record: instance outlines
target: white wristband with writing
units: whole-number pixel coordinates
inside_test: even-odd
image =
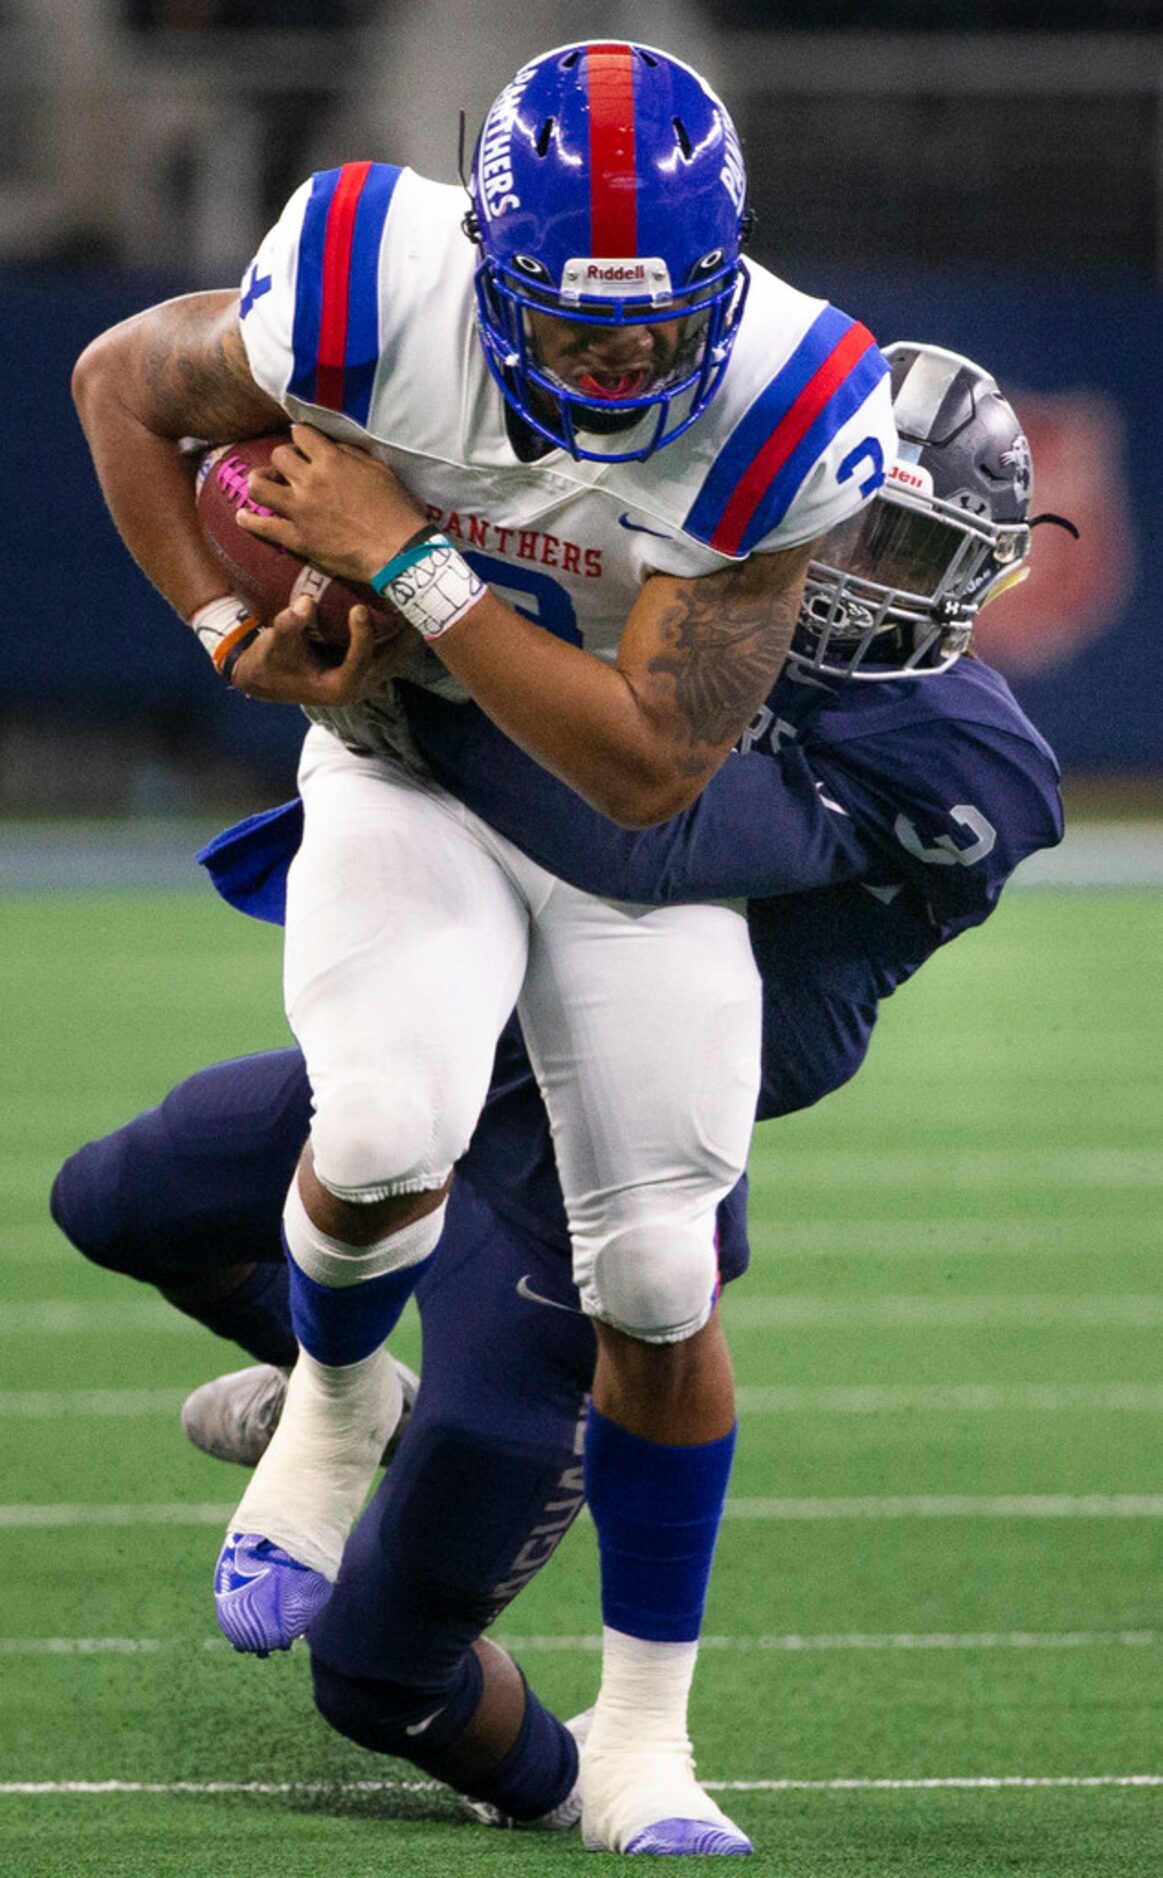
[[[445,535],[429,527],[417,535],[370,580],[373,588],[389,600],[427,642],[439,637],[462,618],[483,598],[487,588]]]

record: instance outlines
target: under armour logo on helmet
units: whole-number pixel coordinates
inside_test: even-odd
[[[1008,450],[1002,453],[1000,460],[1003,466],[1012,472],[1016,492],[1021,495],[1028,495],[1032,486],[1032,459],[1028,441],[1024,433],[1019,432]]]

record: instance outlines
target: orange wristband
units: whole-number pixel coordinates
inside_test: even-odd
[[[233,594],[226,594],[204,605],[191,616],[189,623],[218,671],[230,682],[237,660],[256,637],[261,628],[261,622],[245,603]]]

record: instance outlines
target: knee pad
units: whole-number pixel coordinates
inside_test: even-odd
[[[688,1339],[704,1326],[712,1312],[718,1275],[713,1235],[709,1229],[703,1233],[684,1223],[648,1222],[623,1229],[602,1242],[593,1256],[589,1275],[581,1274],[577,1280],[586,1312],[645,1342],[670,1343]]]
[[[463,1152],[476,1117],[467,1118],[462,1130],[449,1112],[436,1116],[427,1086],[419,1081],[408,1087],[384,1077],[330,1079],[317,1094],[311,1140],[316,1173],[321,1183],[339,1198],[360,1202],[441,1187],[457,1157]]]
[[[424,1769],[442,1757],[469,1725],[477,1710],[483,1685],[483,1671],[473,1649],[467,1649],[449,1679],[437,1684],[409,1685],[373,1678],[352,1677],[336,1670],[312,1653],[311,1663],[316,1707],[324,1719],[339,1733],[372,1751],[405,1759]]]
[[[50,1212],[56,1226],[75,1247],[99,1264],[109,1264],[110,1260],[104,1244],[109,1235],[102,1219],[101,1230],[96,1230],[93,1184],[87,1177],[92,1151],[90,1146],[77,1151],[65,1161],[55,1176],[50,1196]]]
[[[142,1227],[134,1201],[137,1196],[124,1180],[125,1164],[118,1135],[88,1143],[66,1160],[55,1177],[49,1201],[53,1222],[75,1248],[96,1265],[146,1282],[163,1283],[170,1274],[173,1260],[164,1238]]]

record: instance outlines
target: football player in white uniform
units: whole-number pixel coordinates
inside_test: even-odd
[[[582,1302],[598,1328],[599,1354],[585,1453],[587,1494],[600,1540],[604,1628],[602,1687],[581,1772],[586,1842],[611,1851],[732,1854],[751,1846],[695,1781],[685,1718],[701,1613],[735,1436],[730,1364],[716,1315],[715,1208],[744,1169],[759,1073],[760,989],[739,904],[654,908],[613,903],[568,887],[442,791],[419,761],[361,613],[340,666],[322,662],[307,607],[261,629],[224,583],[197,525],[184,437],[221,441],[297,426],[252,491],[272,513],[249,518],[254,531],[377,587],[420,635],[406,675],[477,702],[512,739],[613,819],[636,826],[666,819],[695,798],[764,700],[791,641],[812,543],[867,502],[896,454],[886,365],[864,327],[742,260],[747,180],[726,109],[690,68],[649,47],[603,42],[564,47],[523,67],[490,110],[475,151],[467,216],[459,192],[386,164],[354,163],[305,183],[259,251],[238,295],[203,294],[153,309],[97,340],[77,366],[76,397],[108,503],[130,550],[192,626],[220,673],[250,696],[299,703],[313,719],[300,770],[306,829],[288,884],[287,1013],[307,1058],[316,1112],[284,1218],[299,1355],[279,1429],[243,1498],[218,1566],[219,1622],[240,1649],[297,1636],[321,1607],[401,1398],[383,1343],[437,1244],[448,1181],[485,1097],[496,1038],[515,1001],[552,1123]]]

